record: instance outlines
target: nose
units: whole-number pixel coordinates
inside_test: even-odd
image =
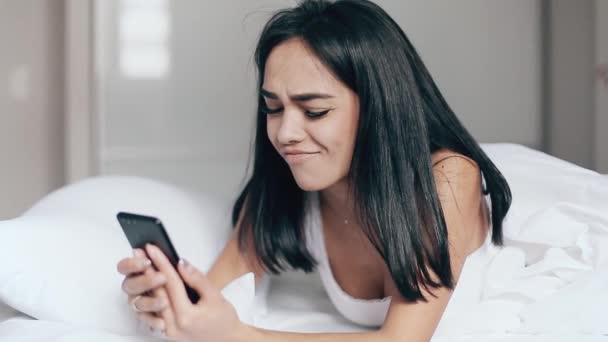
[[[284,110],[281,116],[280,120],[281,120],[279,128],[277,135],[277,140],[280,144],[285,145],[297,143],[303,140],[306,134],[304,128],[304,124],[300,118],[302,115],[295,110],[287,111],[289,110]]]

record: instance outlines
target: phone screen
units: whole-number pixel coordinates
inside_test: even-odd
[[[179,257],[161,221],[155,217],[123,212],[118,212],[117,218],[132,248],[142,248],[145,252],[145,245],[148,243],[156,245],[167,257],[177,272],[177,265]],[[185,288],[192,303],[197,303],[200,298],[199,294],[193,289],[188,286],[184,283]]]

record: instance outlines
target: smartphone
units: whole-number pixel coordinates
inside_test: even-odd
[[[177,272],[177,266],[179,257],[162,223],[158,218],[150,216],[146,216],[133,213],[123,212],[118,212],[117,218],[132,248],[141,248],[145,251],[145,245],[148,243],[156,245],[166,256]],[[193,304],[197,303],[200,298],[199,294],[193,289],[184,283],[187,294],[190,300]]]

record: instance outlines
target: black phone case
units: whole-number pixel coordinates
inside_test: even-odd
[[[158,218],[154,217],[125,212],[118,212],[117,218],[132,248],[142,248],[145,252],[145,247],[146,243],[154,244],[162,250],[176,270],[179,259],[179,257],[162,223]],[[199,294],[193,289],[184,283],[185,288],[189,298],[192,303],[197,303],[200,298]]]

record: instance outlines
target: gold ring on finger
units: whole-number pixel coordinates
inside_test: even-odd
[[[135,312],[143,312],[142,310],[138,309],[136,305],[136,301],[141,297],[142,297],[141,295],[137,295],[137,296],[133,298],[130,302],[131,307],[132,307]]]

